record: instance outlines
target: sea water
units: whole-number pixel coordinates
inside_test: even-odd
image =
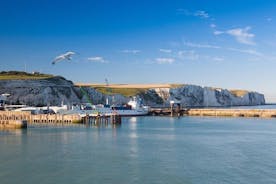
[[[0,184],[28,183],[34,183],[44,184],[49,183],[67,184],[71,183],[138,184],[145,183],[160,184],[167,183],[172,184],[176,183],[183,184],[201,184],[230,183],[258,184],[263,183],[268,184],[276,183],[276,119],[242,118],[185,117],[176,118],[168,117],[132,117],[123,119],[121,126],[103,126],[99,127],[73,126],[31,126],[25,130],[0,130]]]

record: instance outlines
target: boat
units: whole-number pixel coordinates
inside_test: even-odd
[[[27,107],[27,106],[20,108],[15,109],[14,111],[28,111],[32,113],[30,114],[77,114],[83,117],[88,115],[91,116],[110,116],[116,114],[116,115],[127,116],[138,116],[147,115],[149,112],[149,106],[144,106],[141,99],[139,98],[133,97],[127,104],[123,105],[109,105],[107,99],[107,103],[105,105],[101,104],[96,105],[92,105],[88,103],[84,104],[80,104],[74,105],[70,108],[66,105],[56,106],[32,107]]]
[[[31,114],[56,114],[60,111],[65,110],[67,110],[67,105],[64,105],[60,106],[49,106],[37,107],[27,106],[20,108],[18,108],[12,111],[28,112],[31,112]]]
[[[96,115],[105,116],[110,116],[116,114],[116,115],[127,116],[138,116],[147,115],[149,112],[149,106],[144,106],[141,99],[139,98],[133,97],[127,104],[123,105],[109,105],[108,103],[104,105],[102,104],[95,105],[87,104],[77,105],[73,106],[70,110],[60,110],[56,113],[63,114],[78,114],[81,116],[87,116],[85,115],[94,116],[98,116]]]

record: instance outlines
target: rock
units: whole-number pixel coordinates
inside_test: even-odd
[[[129,101],[129,97],[126,97],[120,94],[108,95],[102,93],[91,87],[75,87],[72,82],[58,76],[49,78],[32,80],[31,79],[19,80],[0,80],[0,94],[5,93],[11,94],[7,100],[12,104],[21,104],[33,106],[59,105],[62,103],[69,105],[81,103],[104,104],[106,103],[106,99],[108,98],[109,104],[124,104]],[[213,107],[226,106],[251,105],[260,105],[265,104],[264,95],[256,92],[250,92],[242,91],[242,93],[235,93],[226,89],[219,89],[207,87],[203,87],[194,85],[185,85],[175,88],[154,88],[139,93],[138,95],[146,105],[163,107],[164,106],[169,106],[169,101],[174,100],[179,101],[182,106],[198,107],[215,106]]]
[[[237,96],[230,91],[226,89],[218,89],[207,87],[202,87],[194,85],[186,85],[181,87],[175,88],[168,88],[162,89],[158,88],[153,90],[159,95],[159,97],[163,99],[164,104],[169,105],[170,100],[175,100],[180,102],[182,106],[199,107],[204,107],[209,106],[213,107],[234,106],[261,105],[265,104],[265,100],[264,95],[256,92],[245,92],[245,94],[241,96]]]
[[[8,102],[12,104],[22,104],[34,106],[44,106],[48,104],[53,105],[59,105],[63,102],[67,104],[74,102],[78,102],[80,101],[74,90],[75,90],[72,82],[65,79],[61,77],[54,77],[50,78],[33,80],[0,80],[0,93],[7,93],[11,94],[7,99]]]

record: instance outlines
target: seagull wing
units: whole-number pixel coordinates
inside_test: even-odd
[[[61,56],[57,56],[52,62],[52,64],[54,64],[60,61],[65,59],[64,55],[59,55]]]
[[[64,54],[65,59],[70,60],[73,58],[71,57],[77,53],[70,51]]]
[[[53,65],[56,63],[66,59],[69,60],[73,59],[72,58],[72,55],[75,55],[76,53],[77,52],[69,51],[64,54],[57,56],[52,62]]]
[[[68,56],[72,56],[72,55],[76,54],[76,53],[72,51],[69,51],[64,54],[64,55]]]

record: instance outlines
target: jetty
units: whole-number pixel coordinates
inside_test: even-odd
[[[194,116],[214,116],[233,117],[250,117],[269,118],[276,118],[276,109],[188,109],[187,111],[187,115]]]
[[[66,125],[75,124],[79,124],[94,125],[96,126],[104,124],[107,125],[110,123],[115,124],[121,124],[121,116],[117,115],[118,114],[113,114],[109,116],[101,115],[90,115],[88,114],[84,116],[81,116],[77,114],[31,114],[31,112],[27,112],[5,111],[0,111],[0,128],[27,128],[28,125],[33,124]]]
[[[4,111],[0,111],[0,128],[27,128],[27,123],[30,117],[30,113],[28,112],[20,112]]]
[[[276,109],[232,109],[212,108],[163,108],[151,108],[150,112],[149,113],[150,115],[163,116],[184,116],[182,115],[191,116],[215,116],[220,117],[218,116],[225,117],[249,117],[270,118],[276,118]]]
[[[121,124],[121,116],[117,114],[105,115],[96,114],[91,115],[87,114],[81,116],[77,114],[38,114],[34,115],[29,112],[3,111],[0,111],[0,128],[26,128],[30,124],[45,124],[60,125],[81,124],[97,126],[112,124],[115,125]],[[181,108],[178,106],[175,108],[152,108],[149,113],[149,115],[166,116],[204,116],[227,117],[244,117],[267,118],[276,118],[276,109],[238,109],[206,108],[195,108],[189,109],[185,108]]]
[[[180,116],[187,115],[187,110],[189,109],[179,109],[163,108],[151,108],[149,112],[149,115],[156,116]]]

